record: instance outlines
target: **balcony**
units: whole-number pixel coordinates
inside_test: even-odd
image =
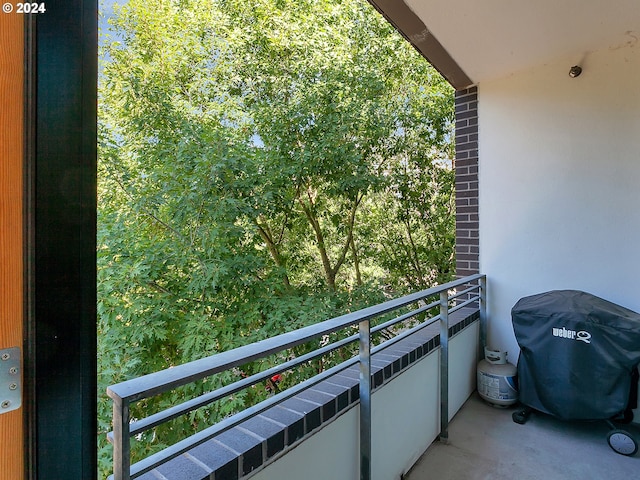
[[[608,428],[605,422],[565,422],[536,413],[524,427],[511,420],[512,408],[489,407],[475,392],[475,370],[486,329],[485,315],[486,281],[484,275],[476,275],[224,353],[113,386],[108,391],[114,402],[114,478],[188,480],[252,478],[258,480],[292,478],[319,479],[457,479],[512,478],[595,479],[636,475],[639,459],[616,454],[607,447]],[[260,382],[313,358],[322,357],[351,342],[358,342],[358,355],[265,400],[130,466],[130,438],[159,424]],[[359,332],[265,371],[136,422],[129,422],[128,411],[131,403],[304,342],[358,325]],[[375,343],[376,333],[395,327],[396,337]],[[633,424],[624,428],[640,439],[640,429]],[[402,322],[418,318],[409,328]]]
[[[114,447],[114,478],[172,479],[297,478],[396,478],[405,474],[436,437],[447,438],[448,422],[475,389],[475,373],[480,339],[484,334],[485,276],[475,275],[253,344],[112,386],[107,392],[114,402],[114,430],[110,437]],[[321,373],[219,422],[130,466],[131,439],[156,426],[269,379],[276,375],[355,343],[357,356],[326,369]],[[321,348],[286,361],[262,372],[134,422],[129,421],[131,403],[162,393],[307,342],[312,339],[323,339]],[[327,343],[330,334],[346,330],[346,336]]]

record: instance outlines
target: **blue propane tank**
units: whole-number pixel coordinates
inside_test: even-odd
[[[485,347],[485,358],[478,363],[477,370],[477,389],[480,396],[487,402],[494,406],[503,407],[507,407],[516,403],[518,398],[517,383],[517,368],[512,364],[507,362],[507,352],[504,352]]]

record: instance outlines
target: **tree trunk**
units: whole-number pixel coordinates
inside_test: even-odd
[[[354,265],[356,276],[356,281],[358,286],[362,286],[363,284],[360,269],[359,263],[359,259],[354,239],[352,235],[351,240],[351,245],[352,253],[354,261]]]
[[[285,266],[276,244],[273,239],[268,226],[263,226],[259,224],[257,218],[255,222],[258,228],[258,231],[261,237],[265,242],[272,258],[277,267],[281,268],[284,272],[284,277],[283,282],[288,289],[290,286],[290,281],[286,272]]]

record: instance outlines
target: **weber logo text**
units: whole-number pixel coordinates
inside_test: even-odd
[[[568,330],[564,327],[560,328],[553,328],[552,331],[553,335],[557,337],[566,339],[582,341],[583,342],[589,344],[591,343],[591,333],[584,331],[578,331]]]

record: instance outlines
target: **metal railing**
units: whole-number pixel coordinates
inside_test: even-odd
[[[316,384],[328,377],[359,363],[360,441],[360,479],[367,480],[371,477],[371,355],[436,322],[440,323],[441,387],[441,439],[446,441],[448,437],[448,360],[449,314],[468,306],[475,305],[480,307],[481,339],[485,336],[486,277],[480,273],[438,286],[251,344],[114,385],[106,389],[113,402],[113,430],[108,437],[113,444],[114,480],[127,480],[136,478],[227,430]],[[325,355],[355,341],[358,341],[358,356],[348,360],[217,423],[157,453],[151,455],[132,465],[130,461],[131,438],[173,419],[269,379],[274,375]],[[359,333],[334,342],[278,365],[134,422],[130,422],[130,408],[132,403],[164,393],[188,384],[294,347],[356,325],[359,329]],[[424,314],[438,307],[440,313],[373,347],[371,340],[373,334]],[[416,303],[418,307],[373,327],[371,320]]]

